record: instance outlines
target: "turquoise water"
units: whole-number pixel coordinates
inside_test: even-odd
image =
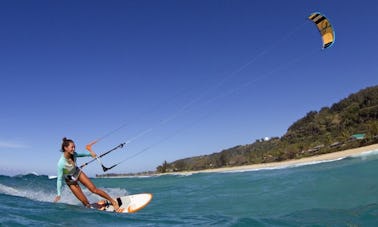
[[[182,176],[176,175],[137,178],[93,179],[94,183],[114,196],[147,192],[151,192],[154,196],[151,202],[147,207],[135,214],[121,214],[102,212],[83,208],[80,204],[70,193],[68,188],[64,188],[62,202],[57,204],[51,203],[55,196],[56,180],[49,180],[47,176],[26,175],[22,176],[0,176],[0,226],[125,226],[378,226],[378,151],[360,156],[326,163],[310,164],[298,167],[240,172],[214,173],[205,173]],[[98,197],[85,191],[91,201],[97,201]]]

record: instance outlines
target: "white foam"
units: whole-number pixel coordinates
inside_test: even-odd
[[[12,187],[9,187],[5,185],[1,184],[0,185],[0,193],[5,194],[18,196],[19,192],[18,190]]]
[[[64,189],[62,192],[62,197],[61,202],[69,204],[81,204],[81,202],[76,198],[68,187],[64,187]],[[114,198],[127,195],[129,194],[126,189],[116,188],[99,188],[101,189],[107,193],[110,197]],[[105,199],[91,192],[85,187],[81,185],[82,190],[88,199],[90,203],[99,201]]]
[[[175,173],[172,173],[162,174],[159,176],[174,176],[183,177],[192,176],[193,174],[197,174],[200,172],[179,172]]]
[[[53,202],[56,196],[56,192],[42,190],[33,188],[27,189],[12,187],[0,184],[0,193],[9,195],[22,197],[37,201],[44,202]],[[76,198],[68,187],[64,185],[62,192],[61,200],[58,202],[74,205],[81,205],[81,202]],[[108,193],[112,197],[117,197],[121,196],[128,195],[127,189],[113,188],[100,188]],[[81,186],[84,193],[87,197],[90,202],[96,202],[102,199],[104,199],[99,196],[90,192],[85,186]]]
[[[52,199],[46,199],[48,198],[52,198],[53,196],[53,194],[42,190],[36,190],[35,188],[27,189],[21,189],[13,187],[5,186],[7,185],[0,184],[0,193],[1,193],[9,195],[22,197],[38,201],[52,201]]]
[[[221,171],[218,173],[231,173],[250,172],[254,171],[271,170],[285,169],[299,167],[303,166],[314,165],[324,163],[333,162],[345,159],[347,157],[343,157],[341,158],[340,158],[329,160],[314,161],[302,163],[289,164],[276,166],[271,167],[267,167],[246,169],[242,169],[228,170]]]
[[[373,156],[378,155],[378,150],[373,150],[369,151],[366,151],[359,154],[352,155],[349,157],[358,158],[356,157],[366,158],[370,156]]]

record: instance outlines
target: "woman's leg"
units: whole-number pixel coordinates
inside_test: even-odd
[[[79,181],[91,191],[91,192],[96,194],[106,199],[111,202],[115,210],[117,211],[119,207],[118,203],[107,194],[107,193],[100,189],[96,188],[96,187],[92,182],[86,175],[84,172],[81,172],[80,176],[79,177]]]
[[[76,183],[77,184],[72,184],[68,185],[71,190],[73,193],[77,198],[78,199],[82,202],[84,206],[88,206],[89,204],[89,202],[87,198],[82,191],[80,185]]]

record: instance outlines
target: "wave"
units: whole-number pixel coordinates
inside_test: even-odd
[[[56,196],[56,181],[49,179],[48,175],[42,175],[27,174],[23,175],[12,176],[14,177],[0,175],[0,194],[21,197],[36,201],[43,202],[52,202]],[[62,198],[60,202],[73,205],[79,205],[81,204],[77,198],[75,197],[67,186],[64,186],[62,192]],[[106,187],[100,187],[105,191],[111,196],[114,197],[121,196],[130,194],[126,189]],[[100,197],[90,192],[86,187],[82,186],[82,189],[84,193],[90,201],[97,201],[101,199]]]
[[[301,163],[294,163],[290,164],[273,166],[257,168],[252,166],[250,168],[247,166],[238,166],[233,169],[235,167],[231,167],[231,169],[225,169],[221,168],[217,170],[218,169],[203,170],[188,172],[173,172],[144,176],[138,176],[118,177],[115,178],[138,178],[161,177],[188,177],[201,174],[209,174],[238,173],[249,172],[262,171],[273,170],[286,169],[300,167],[320,164],[334,162],[350,158],[351,157],[342,157],[337,159],[325,160],[313,161]]]
[[[18,178],[37,178],[35,177],[39,178],[37,177],[45,178],[49,176],[45,175],[39,175],[38,173],[34,172],[29,172],[31,173],[22,174],[12,175],[14,176],[8,175],[4,175],[0,174],[0,177]]]
[[[48,202],[52,201],[51,197],[52,198],[55,196],[54,193],[41,189],[43,188],[39,188],[37,189],[32,187],[28,189],[12,186],[8,186],[0,183],[0,194],[4,194],[14,196],[22,197],[37,201]]]
[[[349,157],[354,158],[365,158],[372,157],[378,155],[378,150],[373,150],[369,151],[362,152],[359,154],[352,155]]]
[[[343,157],[341,158],[333,159],[329,160],[311,161],[310,162],[298,163],[283,165],[271,167],[253,168],[249,169],[233,170],[222,171],[221,173],[226,173],[245,172],[257,171],[272,170],[286,169],[293,168],[307,166],[321,164],[326,163],[335,162],[346,159],[348,157]]]

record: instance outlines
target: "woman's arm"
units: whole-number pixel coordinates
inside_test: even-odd
[[[64,166],[61,166],[61,161],[59,161],[57,171],[58,172],[57,175],[57,195],[55,199],[54,198],[54,202],[58,202],[61,198],[61,192],[63,184],[62,185],[63,177],[63,170]]]

